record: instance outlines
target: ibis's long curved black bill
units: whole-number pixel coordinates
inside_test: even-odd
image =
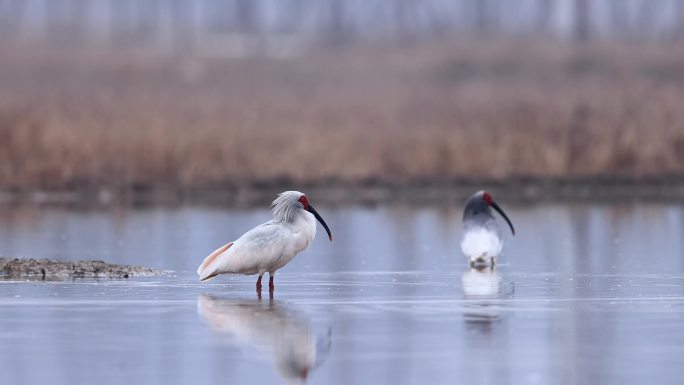
[[[506,221],[508,224],[511,230],[513,235],[515,235],[515,231],[513,226],[511,222],[503,210],[494,202],[492,202],[491,205]]]
[[[332,237],[331,232],[327,225],[323,219],[317,212],[312,205],[308,205],[307,211],[311,212],[324,228],[326,231],[330,240],[331,241],[332,241]]]

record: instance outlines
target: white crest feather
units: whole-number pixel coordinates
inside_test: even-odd
[[[281,222],[290,223],[294,221],[297,210],[302,209],[303,207],[299,200],[303,193],[296,191],[287,191],[279,194],[277,198],[272,203],[272,213],[276,222]]]

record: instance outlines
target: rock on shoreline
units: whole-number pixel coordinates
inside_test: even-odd
[[[0,258],[0,278],[40,278],[44,279],[51,278],[128,278],[134,276],[154,276],[162,274],[164,272],[155,269],[137,266],[111,264],[98,260],[62,261],[47,259],[20,258]]]

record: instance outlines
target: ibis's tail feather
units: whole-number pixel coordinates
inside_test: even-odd
[[[229,249],[233,244],[233,242],[231,242],[214,251],[214,252],[204,259],[204,260],[197,270],[197,274],[199,275],[201,281],[205,281],[210,279],[218,275],[217,268],[213,263],[217,258],[221,254]]]
[[[210,275],[203,278],[200,274],[200,280],[201,282],[205,282],[210,280],[218,275],[218,274],[219,273],[215,272]]]

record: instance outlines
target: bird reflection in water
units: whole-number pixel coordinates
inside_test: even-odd
[[[465,302],[464,317],[468,327],[487,334],[491,332],[496,324],[501,321],[500,309],[496,301],[500,296],[502,285],[502,276],[497,272],[495,267],[487,266],[481,267],[472,267],[462,275],[462,283],[464,298],[470,301]]]
[[[278,371],[285,380],[293,382],[306,380],[310,372],[322,363],[330,350],[331,342],[331,334],[329,330],[325,336],[317,337],[308,322],[287,308],[272,300],[267,302],[227,299],[223,299],[207,294],[201,294],[198,299],[198,314],[217,332],[232,336],[235,343],[262,351],[270,351]]]

